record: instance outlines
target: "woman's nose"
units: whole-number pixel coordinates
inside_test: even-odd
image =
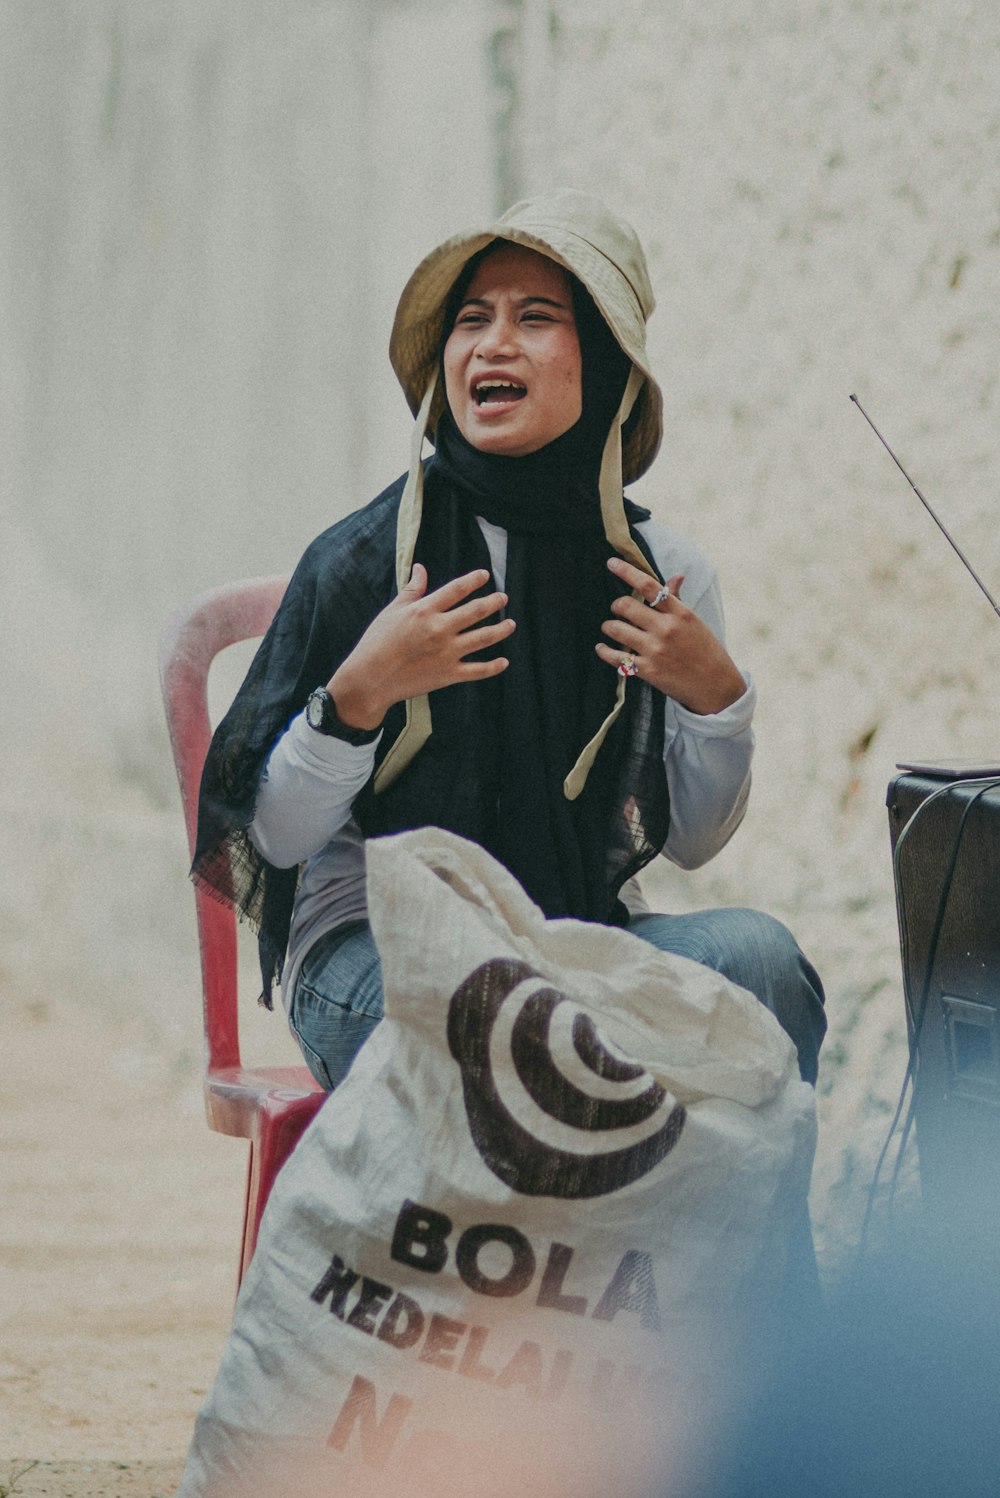
[[[503,316],[498,316],[484,326],[478,344],[477,351],[481,357],[490,358],[509,356],[517,353],[516,327],[512,320]]]

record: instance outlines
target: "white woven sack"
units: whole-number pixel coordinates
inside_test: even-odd
[[[574,1494],[641,1491],[651,1469],[638,1443],[652,1413],[656,1447],[698,1392],[684,1374],[726,1348],[721,1337],[780,1293],[790,1233],[808,1188],[815,1134],[813,1091],[799,1080],[793,1045],[757,1000],[704,967],[659,952],[626,932],[569,920],[546,921],[510,875],[478,847],[441,830],[425,829],[368,843],[368,907],[383,966],[386,1017],[301,1141],[275,1185],[217,1378],[198,1419],[180,1498],[344,1495]]]

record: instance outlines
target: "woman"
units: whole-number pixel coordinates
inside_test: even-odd
[[[285,1007],[308,1064],[323,1087],[336,1087],[383,1012],[379,963],[366,920],[363,841],[370,836],[433,823],[477,841],[510,869],[545,913],[626,926],[643,939],[722,971],[770,1007],[796,1043],[802,1075],[813,1082],[825,1023],[820,981],[784,927],[757,911],[729,910],[670,917],[648,913],[634,876],[660,851],[684,868],[702,864],[724,845],[743,817],[749,787],[754,689],[726,652],[715,573],[697,548],[623,497],[622,484],[645,472],[660,445],[662,398],[646,362],[645,323],[654,305],[642,250],[632,229],[586,194],[564,190],[516,205],[492,227],[445,242],[416,269],[399,303],[389,352],[416,420],[409,474],[309,547],[236,701],[215,736],[204,774],[195,873],[259,924],[266,997],[282,964]],[[420,460],[425,434],[435,442],[432,460]]]

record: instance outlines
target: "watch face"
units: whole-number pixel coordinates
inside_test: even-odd
[[[325,705],[325,694],[321,692],[315,692],[309,696],[306,706],[306,718],[309,725],[315,729],[320,729],[324,723]]]

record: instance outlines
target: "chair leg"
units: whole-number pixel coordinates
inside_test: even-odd
[[[250,1229],[251,1218],[259,1187],[259,1157],[255,1141],[251,1138],[249,1145],[244,1202],[244,1209],[236,1289],[238,1293],[252,1255],[256,1237],[256,1224],[252,1233]]]
[[[248,1169],[240,1282],[247,1271],[255,1249],[261,1219],[277,1174],[328,1094],[316,1091],[294,1099],[266,1100],[257,1117],[257,1137],[252,1142]]]

